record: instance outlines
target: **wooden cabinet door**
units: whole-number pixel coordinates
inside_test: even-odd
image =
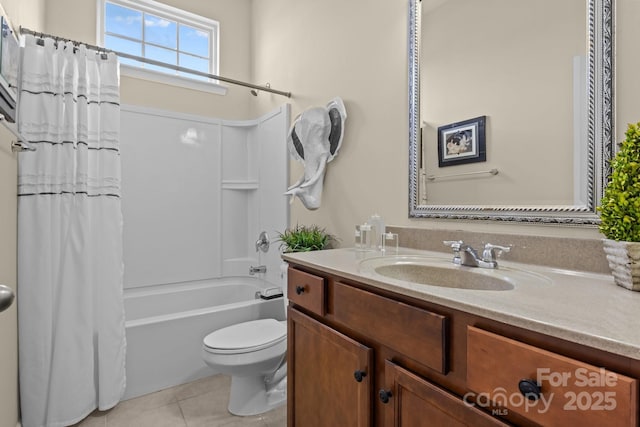
[[[372,423],[372,396],[373,370],[371,349],[295,310],[290,307],[288,314],[288,427],[325,427],[332,426],[369,427]]]
[[[385,388],[380,390],[378,398],[386,405],[384,426],[389,427],[420,427],[435,426],[458,427],[466,426],[473,427],[504,426],[508,425],[463,401],[460,397],[455,396],[411,372],[387,360],[385,366]]]

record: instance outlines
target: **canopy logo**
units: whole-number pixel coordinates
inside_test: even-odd
[[[617,375],[602,368],[597,371],[586,368],[578,368],[573,371],[553,371],[549,368],[538,368],[536,374],[536,381],[540,392],[536,393],[516,391],[509,393],[504,387],[497,387],[493,391],[480,393],[468,392],[463,397],[464,404],[468,406],[477,406],[490,409],[493,415],[499,415],[503,416],[508,414],[508,408],[524,408],[525,412],[535,411],[539,413],[546,413],[553,407],[559,407],[567,411],[613,411],[617,408],[616,392],[611,390],[618,382]]]

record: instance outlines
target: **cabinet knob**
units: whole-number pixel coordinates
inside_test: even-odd
[[[539,399],[541,394],[541,388],[539,384],[535,380],[531,379],[523,379],[518,382],[518,387],[520,391],[524,396],[530,400],[534,400],[534,401]]]
[[[297,295],[301,295],[305,291],[305,287],[304,286],[300,286],[298,285],[295,290]]]
[[[381,401],[381,402],[385,404],[389,402],[389,401],[392,396],[392,394],[390,390],[386,390],[382,389],[379,392],[379,397]]]
[[[360,370],[356,370],[354,373],[355,380],[358,382],[362,382],[363,378],[367,376],[366,372]]]

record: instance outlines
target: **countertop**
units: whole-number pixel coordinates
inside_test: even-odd
[[[416,256],[435,257],[447,260],[452,258],[445,253],[403,248],[395,252],[385,254],[379,251],[364,252],[351,248],[344,248],[309,252],[283,254],[283,260],[379,288],[473,314],[497,321],[635,359],[640,361],[640,292],[634,292],[617,286],[610,275],[560,269],[498,260],[500,268],[507,272],[511,270],[528,272],[545,278],[544,283],[528,284],[515,282],[513,290],[499,291],[457,289],[419,284],[385,277],[360,268],[362,261],[374,258],[400,256]]]

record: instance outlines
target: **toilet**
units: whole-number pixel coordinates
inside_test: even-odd
[[[202,357],[205,363],[217,372],[231,375],[231,388],[228,409],[233,415],[246,416],[262,414],[286,402],[286,374],[287,326],[285,321],[268,318],[235,324],[212,332],[203,339]]]

